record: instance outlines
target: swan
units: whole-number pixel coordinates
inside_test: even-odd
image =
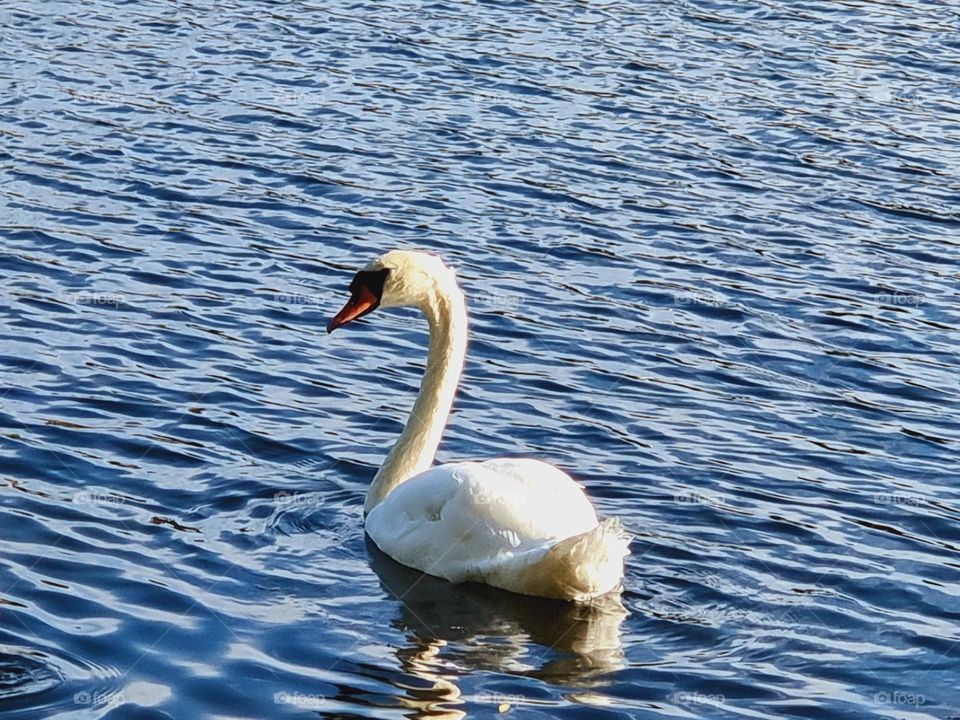
[[[381,256],[356,273],[350,285],[350,299],[326,326],[328,333],[379,308],[414,307],[425,316],[429,326],[428,360],[418,395],[405,426],[368,488],[364,504],[365,531],[381,551],[401,564],[455,583],[476,581],[521,594],[584,602],[619,588],[630,539],[617,518],[598,521],[596,511],[580,485],[560,469],[536,459],[509,458],[449,463],[431,467],[454,399],[465,358],[468,335],[466,303],[454,273],[437,255],[415,250],[393,250]]]

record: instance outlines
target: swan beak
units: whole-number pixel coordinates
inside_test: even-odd
[[[350,299],[344,306],[328,323],[326,327],[328,333],[374,310],[379,306],[380,298],[369,288],[364,285],[358,285],[352,294]]]

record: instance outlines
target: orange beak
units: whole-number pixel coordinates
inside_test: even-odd
[[[376,309],[380,302],[380,298],[375,295],[373,291],[364,285],[359,285],[352,294],[350,299],[345,305],[328,323],[326,328],[328,333]]]

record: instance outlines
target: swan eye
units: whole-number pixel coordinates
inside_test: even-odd
[[[366,270],[357,272],[352,281],[349,288],[352,295],[358,294],[362,289],[366,289],[380,301],[382,297],[383,290],[387,276],[389,273],[389,268],[385,268],[380,270],[366,271]]]

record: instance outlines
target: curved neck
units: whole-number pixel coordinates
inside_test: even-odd
[[[463,368],[467,342],[467,315],[463,294],[456,286],[448,290],[437,287],[421,309],[429,324],[429,350],[427,364],[418,395],[404,429],[376,475],[366,495],[365,514],[370,511],[401,483],[431,467],[445,427]]]

